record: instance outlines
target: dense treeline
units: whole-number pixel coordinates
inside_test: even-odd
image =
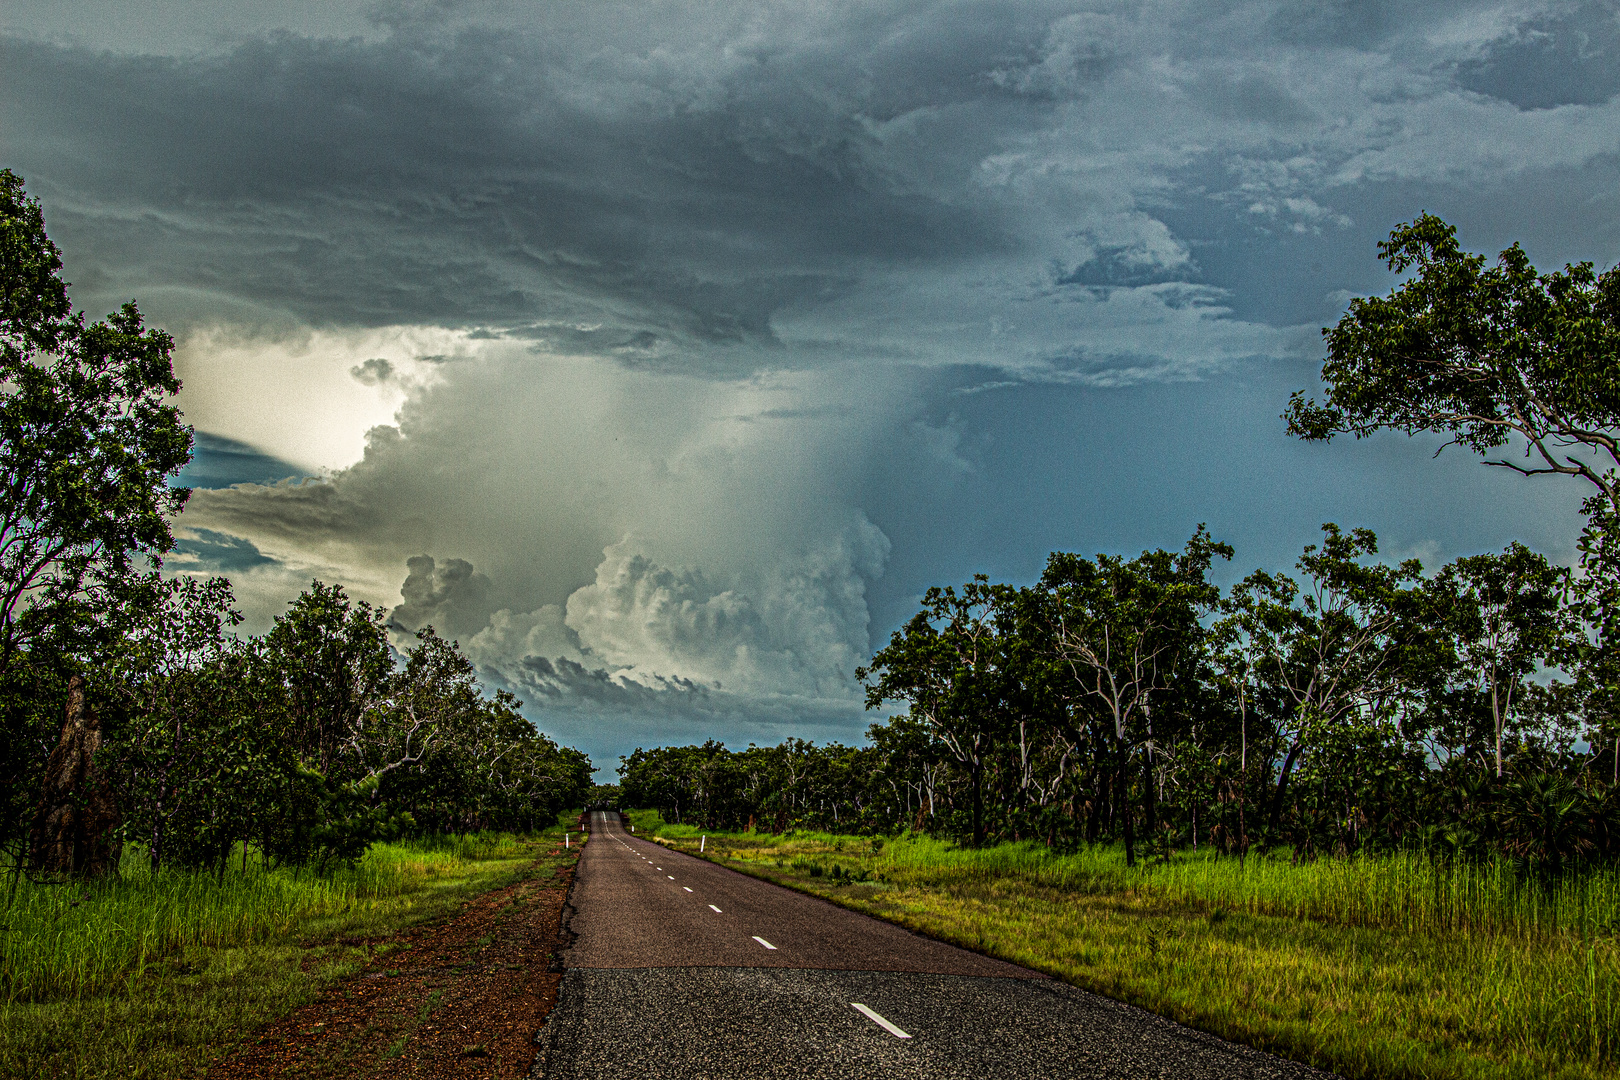
[[[391,647],[382,610],[351,601],[339,587],[315,582],[261,639],[233,633],[240,620],[227,581],[163,577],[161,560],[174,546],[170,523],[190,494],[169,481],[191,459],[191,435],[174,403],[171,337],[146,326],[133,303],[93,324],[69,304],[59,251],[45,234],[42,211],[13,173],[0,170],[0,710],[4,755],[0,763],[0,847],[18,871],[98,873],[112,866],[124,842],[145,844],[152,865],[220,866],[234,849],[276,863],[323,866],[357,858],[373,840],[407,833],[546,826],[590,789],[589,759],[537,733],[508,693],[486,696],[468,659],[427,628],[402,655]]]
[[[1591,491],[1573,573],[1518,544],[1426,572],[1417,562],[1381,563],[1373,532],[1327,525],[1290,574],[1258,570],[1223,592],[1209,579],[1213,564],[1234,554],[1200,528],[1181,551],[1149,550],[1136,558],[1053,553],[1039,583],[1022,588],[978,578],[960,587],[930,589],[918,614],[861,671],[869,708],[903,705],[907,711],[870,729],[868,747],[784,745],[731,752],[717,744],[635,752],[623,765],[623,801],[711,827],[804,825],[835,830],[931,829],[978,843],[997,838],[1035,838],[1057,846],[1122,840],[1129,858],[1186,846],[1241,853],[1256,845],[1291,848],[1298,858],[1416,845],[1456,858],[1501,854],[1544,873],[1620,858],[1620,312],[1620,269],[1599,276],[1588,263],[1540,276],[1515,244],[1494,263],[1462,251],[1450,226],[1429,215],[1396,229],[1379,250],[1391,270],[1409,277],[1386,298],[1358,299],[1326,338],[1323,404],[1296,394],[1284,416],[1293,435],[1314,441],[1390,430],[1437,434],[1507,470],[1579,478]]]
[[[403,657],[390,648],[383,610],[349,600],[340,587],[315,582],[261,638],[236,637],[226,582],[181,579],[153,584],[162,597],[105,678],[101,695],[111,737],[101,753],[102,767],[122,814],[122,836],[145,843],[152,862],[209,863],[225,857],[238,842],[248,842],[270,860],[320,864],[357,858],[371,841],[409,834],[546,828],[590,787],[591,766],[585,755],[540,735],[517,711],[521,703],[504,691],[486,697],[469,659],[426,627]]]
[[[979,580],[928,592],[922,609],[863,670],[871,706],[901,701],[909,710],[869,729],[869,746],[812,746],[798,740],[731,753],[718,744],[636,751],[622,767],[624,802],[661,809],[667,818],[720,828],[805,826],[836,831],[927,829],[973,840],[1031,838],[1062,846],[1119,839],[1131,853],[1208,845],[1234,854],[1255,845],[1287,845],[1304,856],[1419,844],[1458,854],[1506,853],[1553,872],[1569,861],[1613,860],[1620,852],[1620,789],[1614,785],[1615,736],[1604,688],[1578,678],[1545,678],[1544,665],[1564,663],[1578,672],[1593,650],[1571,575],[1522,547],[1459,560],[1425,576],[1417,564],[1379,565],[1374,535],[1326,526],[1322,543],[1306,548],[1295,576],[1258,571],[1223,593],[1208,580],[1212,562],[1231,553],[1200,530],[1181,552],[1150,551],[1134,559],[1054,554],[1040,583],[1021,588]]]

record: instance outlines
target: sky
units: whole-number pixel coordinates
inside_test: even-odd
[[[198,437],[170,572],[227,575],[255,632],[315,578],[389,609],[400,643],[425,624],[458,641],[491,685],[514,689],[540,729],[591,754],[603,779],[635,747],[717,738],[735,747],[792,737],[857,742],[871,720],[853,671],[913,613],[925,588],[971,578],[1032,582],[1053,550],[1126,553],[1181,545],[1200,522],[1238,549],[1223,582],[1259,567],[1287,570],[1325,520],[1377,530],[1385,556],[1439,562],[1520,542],[1569,563],[1584,492],[1561,478],[1522,479],[1420,437],[1303,445],[1278,419],[1293,390],[1317,390],[1322,333],[1355,297],[1391,289],[1376,243],[1425,210],[1453,223],[1465,248],[1492,254],[1518,241],[1541,268],[1620,259],[1620,8],[1611,3],[1331,2],[709,2],[585,0],[238,0],[9,0],[0,11],[0,158],[42,202],[77,304],[96,317],[130,299],[175,338],[180,405]]]

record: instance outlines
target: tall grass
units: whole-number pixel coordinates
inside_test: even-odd
[[[322,875],[290,868],[266,869],[257,859],[231,860],[223,873],[166,869],[153,874],[141,849],[127,849],[116,876],[99,882],[60,885],[36,884],[23,877],[11,893],[8,879],[0,943],[0,1004],[79,998],[135,985],[150,965],[189,949],[239,946],[288,937],[315,920],[408,903],[401,895],[449,873],[471,858],[499,858],[518,843],[513,837],[493,834],[374,845],[359,864]]]
[[[1178,854],[1168,860],[1143,859],[1136,868],[1126,866],[1122,847],[1097,845],[1064,855],[1036,842],[1016,842],[975,849],[914,833],[891,839],[796,831],[779,838],[762,834],[708,834],[741,853],[765,845],[786,844],[798,852],[823,854],[896,882],[935,885],[970,882],[988,883],[1013,878],[1056,890],[1092,895],[1121,894],[1158,898],[1207,910],[1220,909],[1418,933],[1460,932],[1538,938],[1568,934],[1584,939],[1620,934],[1620,871],[1604,869],[1548,881],[1525,874],[1509,860],[1447,862],[1419,852],[1398,852],[1294,862],[1286,852],[1222,858],[1211,851]],[[705,829],[650,822],[640,826],[670,840],[695,840]]]
[[[1127,867],[1120,849],[1094,846],[1065,856],[1033,843],[1004,844],[985,849],[964,849],[927,837],[909,837],[885,844],[869,865],[893,879],[923,882],[943,877],[987,881],[1014,876],[1041,886],[1091,894],[1123,893],[1157,897],[1210,910],[1219,909],[1314,920],[1348,926],[1382,927],[1416,933],[1461,932],[1530,937],[1570,934],[1583,938],[1615,934],[1620,928],[1620,872],[1604,870],[1547,882],[1522,874],[1511,862],[1444,862],[1419,853],[1393,853],[1295,863],[1285,857],[1252,855],[1245,860],[1202,854]]]

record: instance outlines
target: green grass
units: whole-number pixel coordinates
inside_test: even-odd
[[[1321,861],[1292,867],[1286,858],[1214,859],[1205,853],[1129,870],[1118,849],[1095,848],[1064,857],[1027,843],[971,851],[925,837],[867,838],[800,832],[781,837],[707,833],[709,857],[946,940],[1020,963],[1209,1031],[1356,1077],[1620,1077],[1620,884],[1613,872],[1570,880],[1548,890],[1522,880],[1504,865],[1446,867],[1416,855]],[[637,812],[637,831],[694,852],[702,830],[666,825]]]
[[[408,926],[454,914],[470,898],[518,880],[561,836],[560,828],[530,838],[496,834],[375,845],[359,865],[323,877],[234,860],[223,875],[183,871],[150,873],[139,850],[127,853],[116,878],[90,884],[50,886],[21,881],[5,911],[0,960],[0,1076],[165,1078],[197,1074],[212,1058],[261,1025],[313,999],[323,984],[363,967],[389,934]]]

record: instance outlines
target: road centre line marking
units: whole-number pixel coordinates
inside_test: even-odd
[[[719,913],[724,913],[716,905],[711,904],[707,906],[709,906],[714,912]]]
[[[912,1037],[867,1006],[860,1003],[851,1003],[851,1006],[892,1035],[901,1039],[908,1039]]]
[[[777,951],[777,947],[773,945],[761,937],[756,935],[752,939],[758,942],[768,950]]]
[[[686,890],[685,891],[689,892],[689,893],[693,891],[690,887],[682,887]]]
[[[669,880],[675,880],[675,878],[671,875],[667,875]]]

